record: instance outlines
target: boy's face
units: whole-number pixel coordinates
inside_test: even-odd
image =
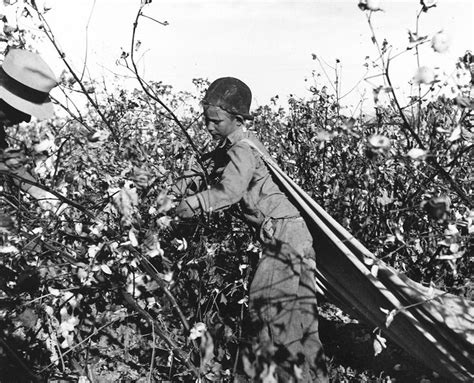
[[[237,118],[218,107],[213,106],[209,106],[204,109],[205,124],[207,128],[213,139],[219,141],[226,138],[230,134],[237,130],[241,125],[241,121]]]

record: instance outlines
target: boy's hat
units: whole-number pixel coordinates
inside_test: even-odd
[[[11,106],[20,111],[38,118],[49,118],[53,116],[54,112],[49,93],[57,84],[57,80],[51,69],[38,54],[26,50],[18,49],[11,49],[6,55],[0,70],[0,98]]]
[[[229,113],[242,116],[245,119],[253,119],[253,116],[249,112],[252,96],[250,88],[244,82],[232,77],[224,77],[216,80],[210,85],[202,102],[204,106],[214,106],[219,107]]]

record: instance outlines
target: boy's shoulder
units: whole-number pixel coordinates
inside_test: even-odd
[[[260,154],[264,154],[265,156],[269,156],[269,154],[262,142],[261,142],[253,132],[249,131],[244,131],[239,140],[234,142],[233,147],[244,148],[254,153]]]
[[[228,138],[229,143],[228,144],[228,148],[229,150],[235,147],[239,147],[252,148],[255,146],[261,150],[265,150],[264,146],[254,133],[248,130],[239,129],[239,130],[235,132],[230,136]]]

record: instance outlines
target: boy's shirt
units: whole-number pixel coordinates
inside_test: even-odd
[[[258,227],[268,218],[278,219],[300,217],[299,212],[273,180],[267,167],[257,152],[242,140],[247,139],[251,140],[263,153],[268,154],[261,143],[253,134],[242,129],[238,129],[227,137],[218,149],[213,152],[213,165],[211,169],[211,179],[217,179],[217,183],[213,184],[207,189],[196,194],[203,211],[208,212],[224,209],[239,202],[245,219],[251,224]]]

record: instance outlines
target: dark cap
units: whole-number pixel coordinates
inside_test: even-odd
[[[250,88],[243,82],[233,77],[224,77],[216,80],[210,85],[202,102],[203,106],[214,106],[219,107],[229,113],[242,116],[245,119],[253,119],[253,116],[249,112],[252,96]]]

